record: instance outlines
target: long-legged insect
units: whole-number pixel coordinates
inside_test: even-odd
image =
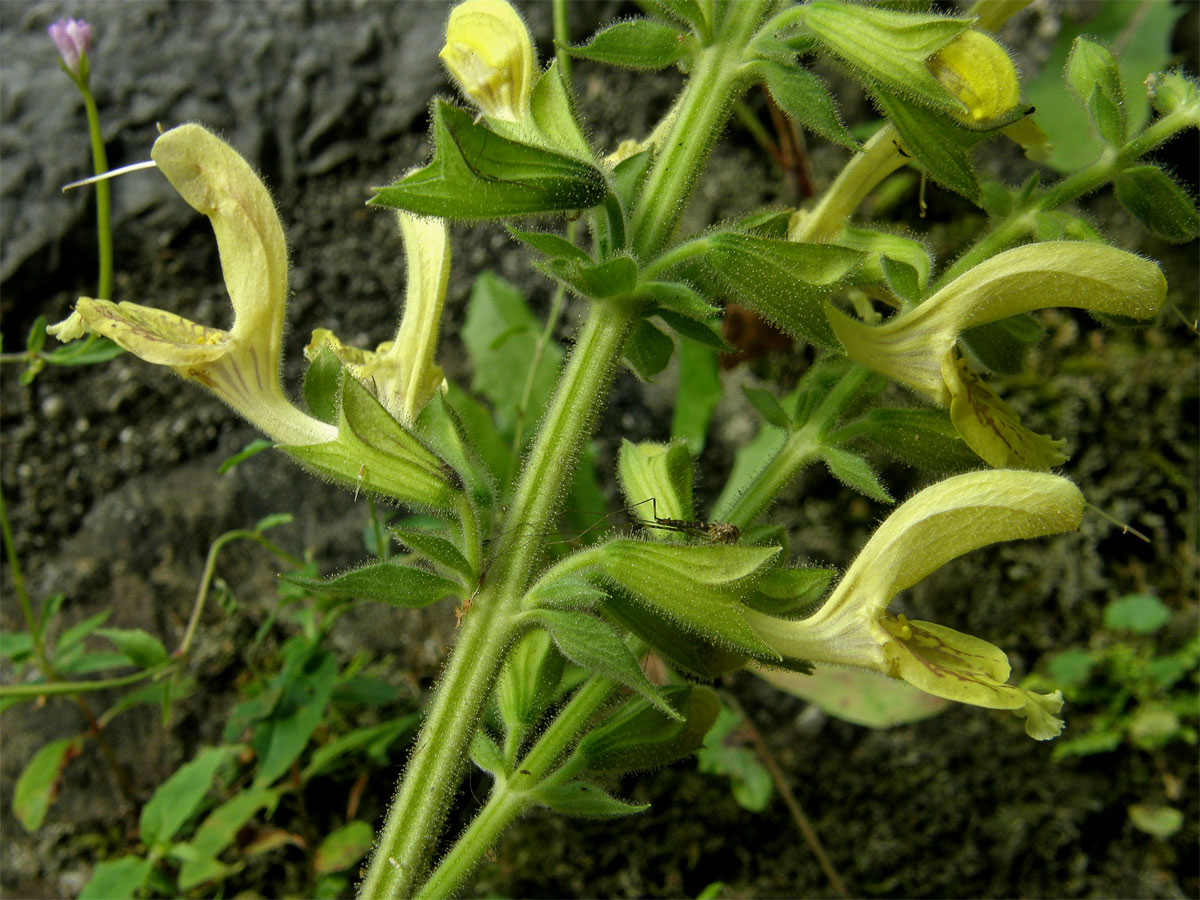
[[[705,539],[715,543],[729,544],[736,543],[740,538],[740,529],[732,523],[725,522],[709,523],[691,520],[684,520],[657,516],[656,498],[652,497],[647,499],[652,505],[652,520],[636,519],[636,524],[643,528],[656,528],[667,531],[671,531]],[[645,500],[634,506],[645,504]]]

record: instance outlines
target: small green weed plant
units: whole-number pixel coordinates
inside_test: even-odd
[[[356,820],[308,842],[314,894],[345,891],[366,852],[359,897],[443,897],[460,892],[500,835],[531,807],[572,816],[614,819],[644,810],[604,789],[614,775],[657,767],[696,753],[717,724],[703,758],[709,770],[732,776],[742,803],[764,803],[763,772],[720,740],[735,727],[709,683],[742,667],[800,674],[851,666],[920,696],[1013,712],[1037,741],[1059,736],[1064,693],[1092,685],[1060,656],[1033,686],[1011,683],[1007,654],[985,639],[888,611],[893,598],[957,556],[991,544],[1075,531],[1087,507],[1079,487],[1052,471],[1067,459],[1067,442],[1034,432],[988,382],[988,373],[1016,373],[1041,330],[1030,314],[1051,306],[1085,310],[1112,325],[1154,319],[1168,290],[1157,263],[1114,246],[1070,205],[1109,185],[1129,213],[1167,240],[1194,240],[1200,219],[1187,193],[1147,155],[1200,120],[1200,91],[1190,75],[1168,70],[1129,84],[1109,49],[1078,37],[1062,71],[1096,148],[1092,158],[1012,184],[980,177],[971,160],[979,144],[1012,139],[1036,162],[1053,158],[1007,52],[991,35],[1023,2],[979,2],[958,16],[829,0],[646,0],[644,17],[620,21],[573,45],[557,2],[555,58],[543,65],[520,14],[504,0],[468,0],[449,11],[442,59],[465,99],[433,98],[430,159],[375,192],[368,204],[395,217],[407,260],[407,294],[393,338],[373,349],[350,347],[327,329],[314,332],[300,400],[279,382],[289,274],[285,233],[265,184],[236,149],[194,122],[164,130],[150,151],[155,168],[214,229],[235,318],[227,331],[99,290],[47,331],[62,342],[101,339],[210,390],[262,431],[288,464],[414,515],[372,518],[370,560],[331,578],[265,541],[269,520],[245,535],[288,562],[280,601],[300,630],[247,686],[219,746],[199,749],[141,809],[138,850],[98,864],[83,897],[176,894],[219,883],[278,835],[232,850],[238,835],[350,753],[382,759],[417,724],[413,710],[364,725],[340,710],[396,703],[397,689],[339,663],[322,644],[331,622],[353,601],[411,609],[443,602],[459,626],[384,822]],[[822,194],[801,209],[768,209],[685,234],[679,224],[719,136],[747,92],[761,85],[790,121],[846,150],[847,163]],[[34,681],[2,689],[5,703],[147,682],[118,703],[170,702],[185,679],[187,641],[170,657],[157,637],[88,621],[49,640],[58,598],[38,612],[21,589],[29,633],[5,636],[6,655],[37,667]],[[703,454],[709,420],[721,395],[722,307],[733,301],[812,348],[813,360],[797,383],[744,391],[762,426],[730,472],[708,471]],[[629,534],[598,518],[556,542],[569,495],[589,496],[592,430],[620,365],[650,382],[677,357],[679,393],[670,435],[660,442],[622,443],[616,464],[622,506],[642,526]],[[493,275],[478,276],[461,336],[475,371],[469,385],[447,379],[436,357],[451,260],[451,223],[500,221],[557,291],[548,318],[539,321],[518,291]],[[802,471],[817,464],[869,500],[895,506],[844,573],[803,564],[771,509]],[[573,98],[572,58],[649,71],[677,67],[686,77],[678,97],[651,133],[597,148]],[[908,169],[981,207],[988,225],[953,263],[940,267],[921,238],[858,214],[863,202],[893,174]],[[1193,670],[1175,657],[1170,683],[1130,672],[1119,643],[1086,658],[1114,699],[1093,735],[1136,739],[1152,687],[1170,688]],[[82,740],[72,736],[40,750],[16,789],[26,827],[40,824],[61,767]],[[810,62],[831,58],[868,93],[881,117],[850,130]],[[928,472],[929,485],[898,504],[869,460],[880,451]],[[469,764],[491,776],[491,790],[459,834],[446,835],[448,817]],[[708,510],[693,504],[695,468],[724,487]],[[583,318],[568,348],[553,340],[569,297]],[[24,357],[33,368],[58,361],[35,334]],[[138,673],[88,683],[79,677],[121,663]],[[86,90],[86,46],[67,69]],[[1136,117],[1129,99],[1142,91],[1155,114]],[[109,641],[108,655],[82,651],[86,635]]]

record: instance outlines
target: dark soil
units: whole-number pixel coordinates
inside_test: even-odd
[[[37,314],[57,322],[77,296],[95,290],[94,214],[86,190],[62,195],[58,186],[90,171],[81,103],[57,64],[44,27],[64,12],[91,20],[97,40],[91,66],[113,167],[147,157],[157,123],[201,122],[219,131],[266,176],[288,231],[293,263],[285,383],[299,385],[301,349],[316,326],[363,347],[390,337],[403,292],[403,255],[391,216],[363,206],[369,191],[424,159],[427,99],[448,87],[437,61],[445,6],[370,2],[176,3],[148,0],[136,4],[0,2],[1,306],[6,351],[17,349]],[[835,720],[745,674],[724,684],[749,712],[854,896],[1200,897],[1196,749],[1181,742],[1153,754],[1127,749],[1058,763],[1009,716],[961,706],[919,724],[875,732]],[[144,628],[177,645],[212,540],[275,511],[297,516],[276,538],[329,571],[363,559],[364,500],[305,478],[285,458],[263,453],[222,477],[216,467],[258,435],[213,397],[127,355],[91,369],[48,369],[26,387],[7,363],[0,386],[3,494],[32,596],[66,593],[66,625],[112,606],[111,626]],[[905,596],[903,611],[989,638],[1009,652],[1019,678],[1057,649],[1090,644],[1107,602],[1133,590],[1154,593],[1176,614],[1160,641],[1174,648],[1197,630],[1198,376],[1195,335],[1167,313],[1156,326],[1132,332],[1103,330],[1085,317],[1053,314],[1028,369],[1044,377],[997,382],[1039,430],[1069,437],[1073,457],[1064,469],[1094,504],[1149,535],[1145,545],[1091,514],[1078,535],[985,551],[946,567]],[[504,838],[473,889],[479,896],[694,896],[715,880],[733,897],[830,896],[832,891],[779,799],[757,816],[737,806],[726,783],[685,764],[611,785],[621,796],[653,804],[645,816],[601,824],[534,813]],[[129,851],[138,809],[123,798],[94,744],[68,767],[61,795],[40,832],[26,835],[9,810],[15,777],[40,745],[84,728],[78,708],[62,700],[3,713],[0,891],[9,898],[74,896],[97,860]],[[106,734],[143,800],[201,745],[219,743],[247,646],[275,597],[275,562],[243,544],[224,552],[218,572],[240,604],[234,613],[210,607],[191,673],[205,689],[185,699],[165,731],[155,709],[116,718]],[[221,327],[230,315],[210,228],[153,172],[116,181],[117,298],[154,305]],[[413,613],[362,608],[339,624],[332,644],[345,659],[365,648],[417,696],[432,684],[454,631],[448,605]],[[799,556],[844,567],[885,512],[812,469],[778,510]],[[472,278],[486,268],[501,272],[541,306],[551,291],[498,227],[455,227],[454,266],[441,360],[451,378],[469,384],[457,335]],[[742,130],[723,141],[684,228],[789,199],[786,180]],[[603,145],[644,132],[668,104],[679,79],[577,66],[579,100]],[[619,437],[665,439],[670,425],[663,391],[623,375],[614,387],[599,437],[605,482]],[[1106,193],[1087,209],[1117,244],[1163,261],[1175,304],[1195,315],[1197,246],[1170,247],[1145,236]],[[983,223],[948,193],[932,189],[929,220],[911,219],[946,259]],[[266,896],[303,893],[303,856],[293,849],[244,871],[227,892]],[[700,491],[714,494],[750,420],[745,409],[729,409],[700,465]],[[1186,812],[1184,829],[1162,842],[1131,826],[1127,806],[1167,801]],[[361,815],[381,817],[402,761],[371,774]],[[8,631],[23,627],[6,560],[1,624]],[[1196,144],[1182,141],[1169,153],[1195,194]],[[814,139],[811,156],[821,184],[845,154]],[[581,3],[572,31],[583,36],[617,7]],[[309,812],[332,827],[345,803],[339,786]],[[541,47],[549,47],[549,5],[528,8]],[[800,365],[779,356],[756,371],[791,378]],[[901,496],[920,482],[893,466],[883,472]],[[275,824],[291,828],[295,810],[280,809]],[[464,801],[487,790],[476,778]]]

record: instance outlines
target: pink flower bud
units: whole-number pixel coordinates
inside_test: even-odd
[[[91,44],[91,26],[83,19],[60,19],[46,29],[58,50],[67,69],[74,75],[79,75],[80,59],[89,52]]]

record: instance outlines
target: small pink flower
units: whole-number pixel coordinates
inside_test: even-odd
[[[58,50],[67,69],[74,75],[79,75],[80,59],[88,53],[91,45],[91,26],[83,19],[60,19],[46,29]]]

